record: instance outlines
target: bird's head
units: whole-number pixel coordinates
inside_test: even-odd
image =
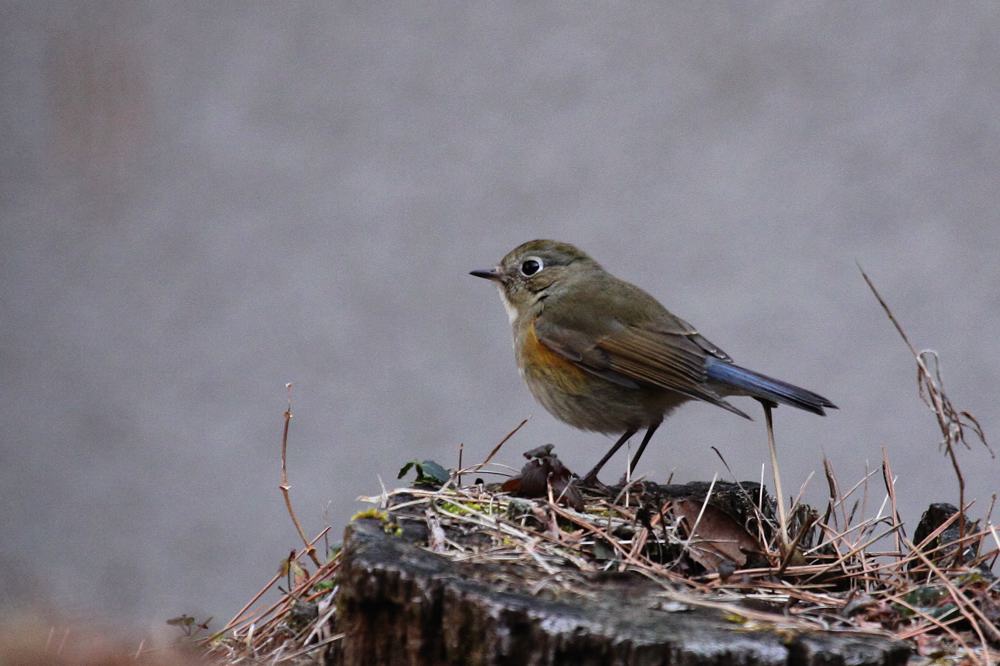
[[[581,250],[570,244],[552,240],[539,239],[526,242],[512,250],[502,258],[498,265],[491,269],[470,271],[472,275],[493,281],[497,284],[511,320],[522,314],[540,299],[549,295],[596,270],[602,270],[599,264]]]

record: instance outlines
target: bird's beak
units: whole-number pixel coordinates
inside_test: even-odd
[[[491,269],[487,270],[476,270],[470,271],[470,275],[498,282],[502,282],[502,274],[496,269]]]

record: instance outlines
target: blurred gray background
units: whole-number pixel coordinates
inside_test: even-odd
[[[858,261],[870,272],[918,347],[938,349],[952,398],[1000,433],[995,383],[1000,375],[1000,41],[1000,6],[994,3],[687,3],[646,5],[188,2],[4,3],[0,10],[2,169],[0,368],[2,375],[0,607],[39,605],[150,627],[183,612],[226,619],[268,579],[297,540],[277,490],[284,383],[295,382],[289,462],[294,505],[311,535],[329,521],[336,530],[411,457],[432,458],[454,466],[460,441],[468,463],[478,460],[523,417],[533,417],[498,459],[518,466],[522,450],[547,442],[576,470],[590,465],[612,441],[561,425],[534,403],[515,372],[507,320],[493,287],[466,275],[532,237],[576,242],[616,274],[643,286],[744,364],[824,393],[843,408],[824,419],[786,408],[776,414],[785,486],[793,493],[826,453],[847,486],[890,451],[905,517],[913,521],[928,501],[957,501],[954,476],[938,449],[937,425],[916,397],[913,360],[859,276]],[[688,405],[659,432],[639,470],[657,479],[707,479],[726,472],[710,448],[716,445],[740,478],[757,478],[767,453],[763,428],[708,405]],[[979,516],[998,487],[1000,465],[979,447],[962,455]],[[806,496],[823,502],[826,484],[817,476]],[[621,456],[606,473],[612,479],[626,464]]]

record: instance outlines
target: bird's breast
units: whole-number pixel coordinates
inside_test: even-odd
[[[525,326],[517,333],[516,347],[518,366],[526,381],[534,388],[558,390],[570,394],[580,394],[586,391],[589,383],[593,381],[592,376],[575,364],[553,351],[540,341],[536,333],[534,321]]]

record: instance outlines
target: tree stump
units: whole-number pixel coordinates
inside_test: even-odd
[[[405,523],[388,533],[382,520],[358,519],[346,529],[342,566],[338,576],[337,627],[345,636],[327,652],[327,662],[355,666],[406,664],[410,666],[453,665],[488,666],[505,664],[544,665],[759,665],[848,666],[906,664],[910,650],[902,643],[878,635],[850,632],[807,632],[771,623],[748,621],[738,613],[680,600],[661,584],[636,575],[603,574],[587,577],[582,585],[575,579],[572,592],[557,584],[562,572],[553,572],[548,580],[530,582],[517,563],[490,562],[473,564],[438,555],[427,548],[427,527]]]

